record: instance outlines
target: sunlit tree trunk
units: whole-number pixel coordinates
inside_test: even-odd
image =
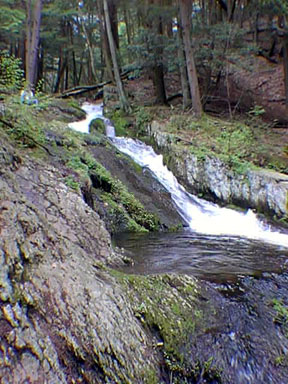
[[[202,108],[199,87],[196,69],[192,47],[192,44],[190,36],[190,14],[191,16],[190,7],[190,0],[179,0],[180,9],[181,25],[182,26],[184,47],[186,62],[189,84],[192,100],[192,107],[194,112],[197,117],[200,117],[202,113]]]

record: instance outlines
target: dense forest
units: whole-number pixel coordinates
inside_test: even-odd
[[[275,0],[145,0],[87,0],[83,1],[35,0],[20,1],[0,0],[0,82],[7,87],[16,88],[23,88],[22,74],[25,73],[25,86],[48,93],[79,94],[89,89],[100,90],[94,86],[115,80],[122,109],[130,109],[123,79],[134,79],[145,76],[153,82],[154,96],[153,102],[157,104],[165,104],[178,95],[182,97],[184,110],[191,107],[196,116],[214,102],[224,97],[229,101],[223,103],[231,109],[229,98],[231,91],[229,81],[233,65],[247,69],[251,56],[265,57],[267,62],[283,65],[283,84],[286,90],[282,102],[288,101],[288,44],[286,28],[286,17],[288,13],[288,1]],[[176,85],[171,91],[167,84],[167,79],[177,75]]]

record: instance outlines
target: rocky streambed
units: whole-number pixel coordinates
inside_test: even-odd
[[[169,273],[144,276],[127,273],[124,268],[129,259],[124,251],[111,246],[110,229],[121,229],[123,224],[116,226],[115,216],[129,221],[127,215],[134,215],[125,205],[124,197],[131,201],[129,196],[113,178],[119,174],[122,183],[128,184],[145,206],[158,215],[158,228],[179,227],[181,220],[165,200],[169,197],[150,175],[130,164],[126,158],[111,149],[100,137],[66,136],[66,125],[55,120],[44,130],[46,141],[36,148],[23,148],[1,128],[0,145],[0,376],[3,383],[150,383],[286,383],[288,379],[287,356],[287,325],[288,319],[285,264],[281,273],[265,274],[259,279],[248,276],[238,278],[232,283],[226,282],[216,283],[198,280],[192,276]],[[153,221],[150,213],[134,203],[140,213]],[[110,169],[109,176],[93,159]],[[155,200],[158,195],[165,197],[160,206]],[[145,183],[147,189],[139,191]],[[163,209],[171,212],[163,214]]]

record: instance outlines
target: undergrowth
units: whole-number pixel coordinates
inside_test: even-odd
[[[241,174],[246,173],[248,169],[259,167],[266,167],[277,171],[284,172],[288,171],[284,148],[280,157],[272,147],[272,125],[264,122],[260,118],[262,111],[261,107],[255,108],[242,121],[236,120],[230,121],[221,119],[204,114],[201,119],[196,120],[191,116],[186,114],[176,115],[172,115],[167,122],[165,129],[170,135],[173,141],[179,145],[189,146],[191,153],[195,154],[200,160],[204,160],[206,156],[211,156],[218,157],[232,169]],[[271,144],[266,142],[271,136]]]

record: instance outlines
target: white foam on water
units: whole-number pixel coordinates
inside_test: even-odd
[[[68,123],[69,128],[82,133],[89,133],[89,126],[92,120],[96,119],[98,118],[103,120],[105,124],[106,130],[106,135],[109,137],[114,137],[115,135],[115,129],[112,125],[109,119],[103,117],[103,104],[96,104],[84,103],[81,107],[86,113],[86,118],[83,120],[77,122],[73,122],[69,124]]]
[[[288,235],[284,234],[272,229],[259,220],[253,211],[249,210],[245,213],[226,208],[222,208],[188,193],[178,182],[174,175],[168,169],[163,163],[163,159],[162,155],[157,155],[152,148],[139,141],[125,138],[116,138],[112,140],[119,150],[132,158],[140,165],[149,169],[170,194],[182,217],[188,224],[191,230],[205,234],[239,236],[285,246],[288,247]]]

